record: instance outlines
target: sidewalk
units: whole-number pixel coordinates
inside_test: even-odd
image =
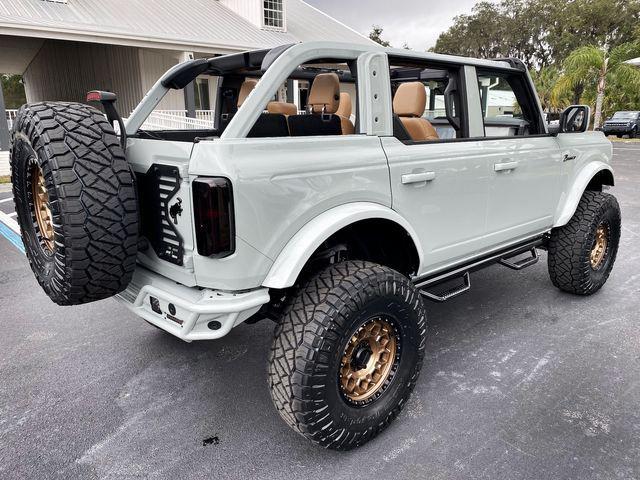
[[[7,176],[10,174],[9,161],[9,152],[7,151],[0,151],[0,176]]]

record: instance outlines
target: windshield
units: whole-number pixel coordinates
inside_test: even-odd
[[[624,112],[615,112],[612,118],[615,119],[625,119],[629,120],[637,118],[638,112],[626,112],[622,111]]]

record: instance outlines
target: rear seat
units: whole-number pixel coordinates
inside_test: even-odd
[[[340,101],[340,89],[338,76],[334,73],[324,73],[316,76],[310,91],[308,102],[309,113],[305,115],[293,115],[288,117],[289,129],[292,136],[343,135],[343,123],[341,117],[335,114],[338,110]]]
[[[275,113],[262,113],[247,135],[248,138],[281,137],[285,137],[290,136],[287,121],[287,116],[279,112]],[[254,79],[246,79],[242,84],[238,94],[237,105],[239,109],[250,94],[258,84],[258,80]],[[229,114],[222,120],[223,124],[222,132],[235,114]]]

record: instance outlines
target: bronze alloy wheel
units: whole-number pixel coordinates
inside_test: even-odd
[[[604,262],[608,245],[609,229],[607,225],[602,223],[597,227],[593,246],[590,253],[590,262],[593,270],[598,270]]]
[[[51,212],[49,204],[49,198],[46,187],[44,176],[41,168],[35,161],[31,164],[30,175],[33,213],[37,227],[36,231],[41,244],[47,253],[52,254],[54,246],[54,232]]]
[[[399,337],[395,327],[389,320],[381,316],[377,316],[364,323],[350,338],[343,353],[339,375],[340,385],[343,396],[351,403],[358,405],[365,405],[379,397],[389,384],[396,370],[400,351]]]

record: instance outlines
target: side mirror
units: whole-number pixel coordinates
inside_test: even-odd
[[[558,131],[553,133],[576,133],[585,132],[588,128],[590,121],[590,107],[585,105],[573,105],[568,107],[561,113],[559,122]]]

